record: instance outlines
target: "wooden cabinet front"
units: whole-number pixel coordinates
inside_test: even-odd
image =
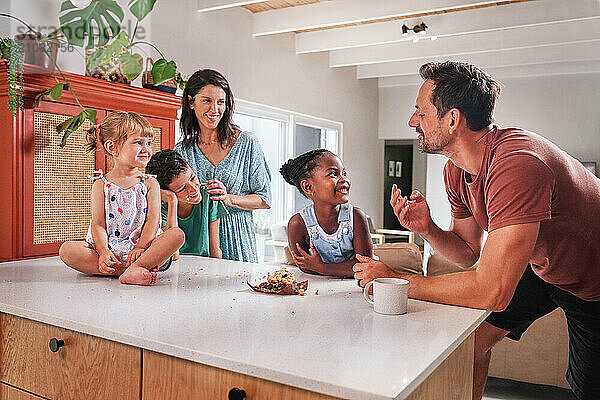
[[[141,349],[6,314],[0,314],[0,381],[43,397],[54,399],[140,399]],[[65,341],[56,353],[51,351],[49,344],[52,338]]]
[[[230,391],[234,389],[240,389],[244,391],[248,400],[333,400],[333,397],[253,377],[161,354],[149,351],[144,351],[143,364],[142,400],[185,399],[227,399]],[[239,397],[229,397],[234,399]]]
[[[43,400],[43,398],[32,394],[14,387],[7,385],[3,383],[0,383],[0,400]]]
[[[328,400],[337,398],[322,394],[273,382],[153,352],[144,350],[143,365],[142,400],[179,399],[223,399],[239,397],[227,397],[231,389],[241,389],[245,392],[246,400]],[[460,400],[470,400],[472,396],[473,370],[474,334],[471,334],[405,399],[410,400],[428,400],[437,399]]]

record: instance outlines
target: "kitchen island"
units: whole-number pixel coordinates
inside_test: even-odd
[[[95,344],[78,356],[91,358],[88,364],[107,364],[131,374],[130,384],[137,382],[142,388],[128,392],[133,399],[140,392],[143,398],[176,397],[176,390],[195,390],[199,374],[209,374],[214,384],[219,370],[245,379],[244,384],[251,387],[250,379],[266,383],[267,390],[290,389],[299,393],[285,398],[403,399],[428,398],[426,393],[449,393],[444,399],[469,399],[472,380],[473,331],[488,315],[487,311],[409,300],[407,314],[399,316],[377,315],[364,299],[361,290],[353,279],[338,279],[307,275],[292,267],[298,281],[309,279],[309,286],[305,296],[280,296],[253,292],[246,283],[257,279],[280,267],[188,256],[183,256],[167,271],[161,274],[155,287],[122,286],[115,278],[83,275],[67,268],[56,257],[0,263],[0,332],[2,336],[0,380],[11,388],[21,388],[37,395],[53,398],[51,389],[23,388],[24,380],[13,369],[26,367],[18,362],[33,344],[11,345],[11,341],[38,328],[28,320],[37,321],[40,329],[60,327],[60,334],[82,333],[132,352],[130,356],[110,356],[104,361],[92,361],[92,355],[122,350],[94,351]],[[45,348],[34,351],[47,353],[43,357],[68,359],[70,343],[80,343],[69,339],[53,353],[49,350],[47,337],[41,341]],[[37,371],[31,380],[36,386],[49,375]],[[253,397],[249,387],[239,387],[249,393],[247,398],[284,398],[280,395]],[[114,363],[127,358],[131,363],[117,368]],[[206,394],[202,398],[227,398]],[[36,360],[37,365],[55,361]],[[199,368],[196,374],[189,372],[195,365]]]

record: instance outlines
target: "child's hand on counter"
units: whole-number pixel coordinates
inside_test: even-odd
[[[324,264],[319,254],[312,243],[310,247],[309,252],[307,252],[296,242],[296,250],[291,251],[293,257],[296,264],[299,268],[321,273],[321,268]]]
[[[99,254],[98,263],[99,272],[103,274],[111,274],[115,272],[115,267],[122,262],[109,250],[106,251]]]

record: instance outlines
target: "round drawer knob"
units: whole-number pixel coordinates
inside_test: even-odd
[[[228,396],[228,400],[242,400],[246,398],[246,392],[242,389],[236,388],[234,388],[229,391]]]
[[[59,349],[63,346],[64,346],[64,340],[60,340],[55,338],[51,338],[49,343],[49,347],[52,352],[58,352]]]

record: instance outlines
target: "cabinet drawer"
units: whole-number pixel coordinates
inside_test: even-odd
[[[236,388],[244,390],[246,394],[245,400],[333,400],[333,397],[241,374],[149,351],[143,350],[143,367],[144,371],[142,387],[143,389],[142,400],[185,399],[203,399],[226,400],[231,389]]]
[[[13,387],[7,385],[3,383],[0,383],[0,400],[44,400],[43,398],[29,393]]]
[[[14,316],[0,313],[0,380],[41,396],[53,399],[139,399],[140,393],[141,359],[141,350],[137,348]],[[64,341],[63,345],[55,353],[50,350],[49,342],[53,338]]]

